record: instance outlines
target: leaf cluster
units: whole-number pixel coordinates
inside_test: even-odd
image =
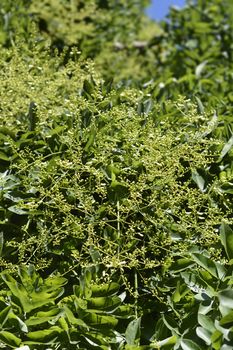
[[[0,259],[1,273],[0,322],[0,346],[4,348],[27,347],[31,349],[91,349],[216,349],[230,349],[232,340],[232,261],[233,255],[232,234],[233,153],[232,118],[232,5],[230,0],[188,1],[183,10],[171,9],[167,22],[156,24],[141,14],[147,1],[45,1],[0,1],[0,40],[1,48],[0,69]]]

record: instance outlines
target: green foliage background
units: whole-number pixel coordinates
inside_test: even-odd
[[[0,84],[0,258],[2,291],[0,298],[0,343],[3,348],[14,348],[25,345],[33,349],[179,349],[230,349],[232,336],[232,260],[233,256],[232,231],[233,158],[232,107],[232,21],[233,11],[231,1],[188,1],[184,10],[171,9],[168,21],[156,24],[143,14],[147,1],[28,1],[3,1],[0,6],[1,79]]]

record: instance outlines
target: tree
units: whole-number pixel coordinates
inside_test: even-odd
[[[0,335],[1,342],[13,347],[20,345],[28,336],[44,345],[44,337],[57,348],[72,346],[76,347],[82,336],[82,344],[105,348],[127,349],[154,348],[179,349],[212,347],[217,350],[230,344],[232,320],[232,209],[233,178],[232,93],[232,5],[230,0],[188,1],[184,9],[171,11],[167,22],[156,24],[141,13],[147,3],[143,1],[26,1],[2,0],[1,4],[0,27],[1,39],[0,80],[0,267],[7,270],[0,282],[3,289],[0,300],[2,324]],[[42,275],[54,274],[65,275],[67,279],[41,278],[29,264],[34,264]],[[49,309],[44,311],[45,304],[37,294],[47,291]],[[14,275],[18,265],[29,265],[28,269],[20,269],[18,278],[7,273],[11,269]],[[64,298],[54,292],[52,280],[59,285]],[[28,320],[24,311],[32,312],[31,307],[35,309]],[[122,317],[124,322],[117,325],[117,320]],[[67,288],[61,287],[68,280]],[[120,305],[124,298],[127,305]],[[26,344],[35,344],[30,339]]]

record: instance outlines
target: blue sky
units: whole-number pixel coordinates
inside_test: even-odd
[[[160,20],[164,18],[168,12],[171,5],[175,5],[180,7],[184,6],[185,2],[185,0],[152,0],[151,2],[151,6],[148,8],[147,13],[151,18],[158,20]]]

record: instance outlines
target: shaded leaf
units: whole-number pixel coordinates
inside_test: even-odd
[[[83,319],[86,323],[91,325],[94,326],[100,326],[107,325],[111,327],[115,327],[117,325],[118,321],[114,316],[101,315],[93,312],[89,313],[86,313]]]
[[[10,305],[6,307],[0,312],[0,326],[2,329],[4,325],[8,318],[8,316],[11,310],[11,306]]]
[[[185,270],[189,267],[190,267],[195,264],[194,263],[191,259],[181,258],[180,258],[171,265],[171,271],[175,271],[177,272]]]
[[[231,136],[231,137],[228,141],[224,146],[221,152],[220,156],[218,160],[218,162],[220,162],[228,152],[232,149],[233,145],[233,136]]]
[[[220,238],[225,250],[227,255],[229,259],[233,259],[233,231],[228,224],[223,223],[220,227]]]
[[[141,318],[137,318],[139,319],[132,320],[127,327],[125,334],[127,344],[132,345],[138,345],[139,343],[141,331],[140,332],[141,322]]]
[[[119,297],[115,296],[110,296],[108,297],[93,297],[88,299],[87,302],[87,308],[90,309],[99,309],[102,311],[108,312],[112,311],[118,307],[121,303],[121,299]]]

